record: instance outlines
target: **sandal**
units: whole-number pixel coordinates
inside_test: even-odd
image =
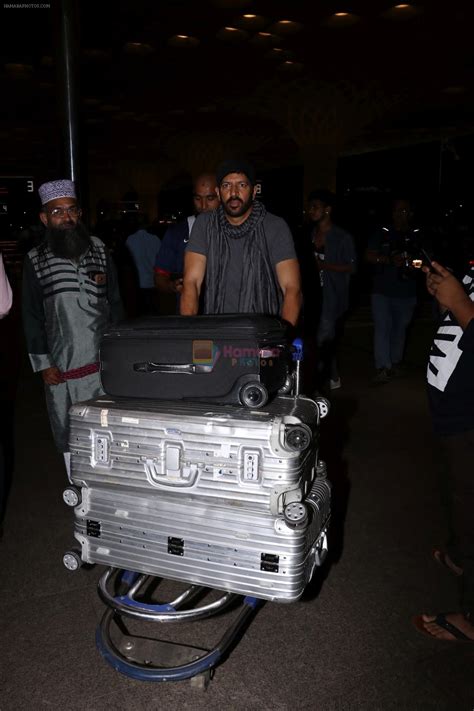
[[[412,618],[412,623],[419,632],[432,639],[436,639],[439,641],[449,642],[456,641],[466,643],[474,643],[474,640],[469,637],[465,634],[457,627],[451,623],[446,618],[446,616],[452,613],[439,613],[432,622],[441,628],[449,632],[454,638],[454,640],[440,639],[430,633],[425,627],[426,623],[421,614]]]

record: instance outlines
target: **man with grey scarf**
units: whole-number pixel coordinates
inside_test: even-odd
[[[257,190],[254,167],[243,160],[226,160],[218,167],[216,174],[220,206],[212,212],[200,215],[195,222],[185,253],[184,280],[180,309],[182,315],[195,315],[198,311],[200,293],[204,285],[204,314],[237,313],[253,313],[279,315],[292,325],[296,325],[301,307],[300,275],[292,235],[284,220],[267,212],[263,204],[255,200]]]
[[[115,268],[104,244],[98,238],[91,236],[81,220],[81,211],[77,203],[74,183],[69,180],[56,180],[44,184],[38,189],[42,205],[39,217],[46,229],[44,241],[29,252],[25,260],[22,286],[23,292],[23,322],[30,360],[34,371],[40,372],[44,383],[47,407],[52,430],[57,448],[63,453],[68,475],[70,458],[69,447],[69,409],[74,403],[103,395],[99,374],[99,345],[102,334],[111,322],[119,320],[123,315]]]

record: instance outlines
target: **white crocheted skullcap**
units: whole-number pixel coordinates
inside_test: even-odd
[[[41,185],[38,190],[40,199],[43,206],[53,200],[60,198],[72,198],[76,199],[76,195],[74,183],[71,180],[64,179],[47,182]]]

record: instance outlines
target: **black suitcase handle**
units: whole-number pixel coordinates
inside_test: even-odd
[[[165,364],[149,362],[139,362],[133,364],[133,370],[137,372],[150,373],[180,373],[184,374],[207,373],[211,373],[213,369],[213,365],[193,364]]]

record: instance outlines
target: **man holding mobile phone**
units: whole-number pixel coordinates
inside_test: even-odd
[[[417,288],[415,274],[406,279],[406,255],[400,246],[405,245],[411,233],[411,225],[413,214],[410,202],[406,199],[394,199],[392,205],[392,223],[377,230],[369,240],[365,258],[373,268],[373,282],[371,298],[371,305],[374,324],[374,358],[376,371],[372,381],[376,385],[387,383],[395,376],[402,373],[402,365],[407,329],[412,319],[416,304],[416,296]]]
[[[437,639],[452,641],[474,641],[474,397],[474,265],[469,268],[461,283],[446,269],[435,261],[430,266],[423,266],[428,291],[438,302],[441,312],[441,319],[430,353],[427,375],[430,406],[434,429],[439,438],[445,454],[452,490],[450,503],[454,537],[444,551],[434,551],[434,558],[461,581],[460,608],[458,612],[433,615],[421,615],[413,619],[418,630]]]

